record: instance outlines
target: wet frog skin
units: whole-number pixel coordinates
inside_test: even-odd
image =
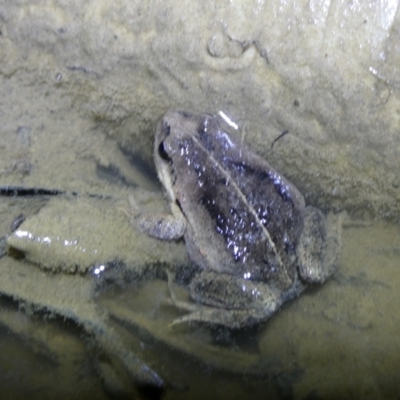
[[[172,215],[143,218],[141,226],[147,233],[158,238],[172,240],[183,236],[191,259],[202,269],[190,283],[190,293],[195,303],[182,303],[172,294],[175,304],[188,310],[188,314],[174,321],[174,325],[186,321],[201,321],[207,323],[224,325],[231,328],[241,328],[268,319],[284,302],[298,296],[308,284],[324,282],[335,270],[340,242],[339,216],[329,215],[327,219],[319,209],[305,206],[304,198],[296,187],[241,141],[227,133],[219,124],[217,117],[207,114],[196,114],[180,111],[170,111],[162,117],[157,127],[155,138],[154,157],[159,178],[165,188],[170,202]]]

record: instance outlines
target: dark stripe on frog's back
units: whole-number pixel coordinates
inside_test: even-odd
[[[275,223],[276,229],[283,224],[288,228],[298,230],[301,228],[301,221],[304,204],[302,197],[297,190],[283,177],[277,172],[271,168],[266,170],[255,167],[249,165],[244,162],[237,162],[226,158],[224,161],[224,167],[232,177],[244,195],[251,206],[256,212],[261,220],[264,209],[273,211],[271,217],[270,223]],[[293,234],[296,240],[299,232]]]
[[[280,254],[293,255],[300,235],[303,228],[302,215],[304,207],[303,199],[296,189],[273,169],[267,170],[255,168],[244,163],[240,163],[240,168],[238,168],[238,163],[233,163],[228,169],[242,192],[251,206],[255,211],[258,217],[268,231]],[[282,184],[275,182],[278,175]]]
[[[264,160],[257,154],[252,151],[246,144],[240,141],[234,136],[228,134],[220,128],[219,124],[216,118],[208,117],[200,120],[197,133],[197,138],[201,144],[232,177],[236,183],[244,183],[240,187],[247,199],[253,189],[246,183],[251,179],[254,181],[262,181],[267,184],[268,188],[259,190],[265,192],[267,189],[268,193],[263,193],[263,198],[272,193],[272,187],[281,198],[281,201],[290,203],[294,209],[298,207],[298,199],[299,193],[292,193],[284,192],[282,186],[274,185],[274,178],[273,174],[278,174],[285,183],[286,179],[276,171]],[[207,119],[208,123],[208,128],[205,133],[204,121]],[[242,176],[241,172],[244,172],[246,176]],[[228,145],[232,143],[232,148]],[[250,154],[251,160],[248,159]],[[217,139],[217,132],[219,134]]]
[[[203,147],[207,149],[221,166],[230,175],[260,219],[268,212],[269,218],[264,225],[271,234],[274,243],[282,243],[284,236],[288,239],[285,250],[289,253],[293,252],[302,228],[302,213],[304,206],[304,200],[299,192],[264,160],[236,138],[223,131],[215,118],[210,118],[208,126],[208,132],[204,133],[204,120],[199,125],[197,137]],[[277,175],[281,180],[281,185],[275,182]]]
[[[253,279],[274,279],[270,271],[274,266],[276,271],[278,264],[274,251],[268,247],[268,243],[262,229],[258,224],[255,217],[248,209],[232,185],[226,179],[219,169],[205,151],[199,148],[192,139],[187,139],[181,146],[185,148],[190,148],[189,152],[191,156],[190,165],[191,172],[184,175],[179,174],[181,180],[178,185],[185,188],[184,192],[188,193],[191,198],[191,203],[185,205],[182,201],[183,212],[196,213],[195,208],[201,206],[210,217],[213,222],[213,228],[224,238],[225,244],[232,257],[232,262],[236,271],[251,272]],[[179,156],[174,162],[180,164],[179,169],[184,170],[187,166],[187,159],[183,156]],[[211,234],[209,246],[215,245]],[[203,184],[198,184],[199,173],[203,174],[199,177]],[[244,228],[239,228],[242,222],[246,224]],[[235,246],[239,247],[238,252],[234,251]],[[201,171],[204,165],[205,172]]]
[[[278,260],[273,249],[269,248],[268,243],[265,239],[264,232],[257,223],[253,214],[243,207],[242,201],[237,195],[233,187],[228,183],[226,187],[229,189],[227,192],[218,190],[219,186],[213,190],[203,190],[203,195],[200,199],[200,205],[204,207],[214,222],[214,228],[216,232],[224,238],[226,247],[231,255],[232,261],[230,268],[234,268],[235,273],[242,275],[247,272],[251,272],[251,278],[255,280],[269,280],[274,278],[274,274],[270,271],[279,271],[278,264]],[[213,189],[211,183],[208,188]],[[211,241],[210,245],[213,245],[211,236]]]

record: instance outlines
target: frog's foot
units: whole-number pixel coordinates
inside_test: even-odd
[[[199,307],[197,304],[184,301],[180,300],[177,298],[172,286],[174,277],[172,272],[168,270],[165,272],[167,273],[168,281],[168,287],[170,294],[171,298],[168,302],[168,303],[173,305],[178,308],[184,310],[191,312],[195,312],[198,311]],[[175,324],[173,322],[171,325]]]
[[[277,308],[272,307],[270,310],[250,309],[246,310],[226,310],[217,308],[198,305],[197,310],[189,314],[176,319],[170,324],[171,327],[182,323],[199,322],[215,325],[222,325],[232,329],[239,329],[253,325],[267,319],[274,314]]]
[[[120,206],[117,207],[118,210],[124,213],[126,217],[127,217],[131,224],[134,224],[137,218],[141,215],[139,207],[133,195],[129,195],[128,199],[129,205],[129,207],[127,208]]]

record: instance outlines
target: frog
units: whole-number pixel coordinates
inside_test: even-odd
[[[172,325],[195,322],[211,325],[220,325],[233,329],[248,327],[268,320],[284,303],[297,297],[309,286],[325,282],[336,271],[340,246],[340,216],[331,213],[326,216],[316,207],[306,206],[304,197],[295,186],[243,141],[224,128],[218,116],[206,113],[198,114],[186,111],[173,110],[167,112],[160,120],[156,129],[154,145],[154,161],[159,179],[164,188],[172,211],[169,215],[156,215],[141,217],[139,225],[141,230],[152,236],[162,240],[178,240],[183,238],[190,258],[199,269],[188,285],[191,301],[178,300],[172,286],[174,277],[169,272],[168,277],[172,303],[188,312],[172,321]]]

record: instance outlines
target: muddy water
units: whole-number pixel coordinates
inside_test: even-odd
[[[170,323],[182,312],[170,305],[165,268],[176,269],[183,275],[192,268],[186,256],[183,243],[168,244],[144,238],[131,227],[127,213],[132,204],[152,210],[165,209],[166,205],[150,167],[133,161],[139,156],[133,152],[129,156],[92,121],[82,119],[77,111],[64,109],[58,98],[47,99],[52,107],[48,109],[38,102],[33,89],[25,88],[23,97],[17,90],[8,95],[9,102],[19,106],[9,108],[5,114],[0,149],[0,186],[13,185],[66,190],[67,196],[0,197],[0,238],[11,234],[11,225],[18,218],[24,221],[18,229],[32,234],[32,238],[8,239],[15,249],[7,255],[4,239],[0,247],[0,398],[88,398],[97,399],[121,397],[180,399],[258,399],[349,398],[353,399],[398,398],[400,362],[400,315],[397,308],[400,303],[400,227],[397,223],[350,220],[343,233],[343,247],[338,271],[323,285],[308,290],[299,298],[286,305],[270,320],[256,328],[235,332],[196,325],[171,328]],[[99,278],[94,271],[106,262],[106,274]],[[180,297],[188,297],[185,287],[176,287]],[[163,382],[163,388],[144,387],[147,379],[152,385]],[[29,106],[30,113],[20,113]]]
[[[255,329],[233,332],[220,329],[210,330],[201,326],[169,327],[170,322],[181,313],[170,304],[167,284],[161,273],[153,279],[146,278],[137,286],[119,282],[105,287],[94,297],[96,303],[110,314],[110,326],[128,343],[127,347],[163,378],[167,384],[164,394],[167,399],[187,398],[200,399],[206,395],[215,398],[260,398],[293,398],[300,399],[313,395],[323,398],[396,398],[399,389],[398,374],[400,367],[400,342],[399,338],[400,318],[398,313],[400,276],[400,228],[380,221],[366,226],[360,225],[347,227],[343,234],[343,250],[339,269],[331,279],[323,285],[309,290],[298,299],[286,305],[271,320]],[[50,314],[52,298],[47,299],[47,304],[37,306],[36,300],[11,301],[12,295],[1,296],[0,329],[2,348],[0,360],[1,378],[0,392],[3,398],[51,398],[55,395],[65,398],[109,398],[120,392],[129,395],[133,389],[124,381],[114,382],[109,365],[99,364],[99,345],[81,325],[82,313],[76,312],[77,318],[67,312],[71,305],[65,305],[67,318],[62,318],[62,307]],[[17,261],[6,256],[0,259],[2,268],[14,268]],[[188,295],[184,288],[177,287],[178,295],[183,298]],[[35,282],[31,282],[31,290],[35,292]],[[104,376],[110,376],[109,382],[104,382]],[[42,283],[38,281],[38,290],[42,290]],[[80,285],[77,277],[73,285]],[[144,398],[152,397],[145,391]],[[29,268],[39,268],[29,264]]]

